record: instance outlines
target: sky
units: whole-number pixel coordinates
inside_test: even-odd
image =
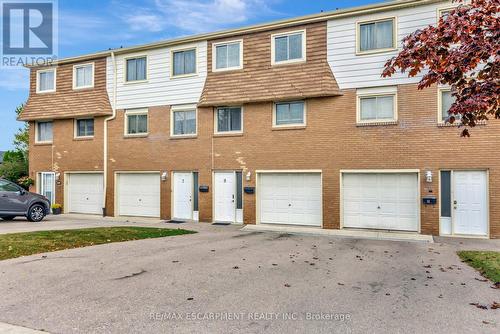
[[[364,5],[384,1],[382,0],[134,0],[58,0],[59,19],[58,54],[59,58],[74,56],[115,48],[130,46],[177,37],[238,27],[327,11]],[[15,133],[23,125],[16,120],[15,108],[27,101],[29,81],[27,69],[0,69],[0,151],[13,149],[12,141]]]

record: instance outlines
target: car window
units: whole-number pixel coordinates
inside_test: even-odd
[[[7,192],[18,192],[19,190],[19,189],[16,185],[6,181],[0,180],[0,191]]]

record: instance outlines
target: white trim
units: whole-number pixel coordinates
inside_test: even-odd
[[[375,19],[359,21],[355,21],[356,31],[356,50],[355,55],[364,55],[378,53],[386,53],[398,50],[397,42],[398,38],[398,31],[397,16],[390,16],[388,17],[383,17]],[[393,46],[390,48],[377,49],[373,49],[365,51],[361,51],[360,48],[361,37],[360,34],[360,26],[364,24],[376,23],[377,22],[390,21],[388,20],[393,20]]]
[[[398,122],[398,98],[397,87],[390,86],[388,87],[381,87],[369,88],[357,89],[356,94],[356,124],[376,124],[380,123],[382,125],[388,122]],[[387,96],[393,96],[393,117],[385,119],[361,120],[361,99],[364,98],[383,97]]]
[[[272,122],[272,127],[275,128],[282,128],[305,127],[307,124],[307,105],[306,100],[296,100],[292,101],[285,101],[275,102],[273,103]],[[299,103],[297,102],[302,102],[304,107],[303,110],[303,122],[301,123],[296,123],[277,125],[276,122],[276,105],[279,104],[284,104]]]
[[[119,212],[118,192],[119,188],[119,175],[122,174],[158,174],[158,177],[161,178],[161,171],[114,171],[114,190],[113,188],[114,194],[113,199],[114,209],[114,217],[120,217]],[[162,208],[161,202],[162,204],[161,197],[160,199],[160,217],[151,217],[154,218],[160,218],[161,216],[161,206]],[[160,196],[161,196],[161,186],[162,182],[160,178]],[[143,216],[139,216],[137,217],[141,217]]]
[[[75,118],[74,121],[74,139],[93,139],[95,134],[95,118],[93,117],[84,117],[80,118]],[[78,136],[78,121],[85,120],[89,120],[92,119],[94,123],[94,135],[88,136]]]
[[[212,43],[212,72],[220,72],[243,69],[243,39],[240,39],[236,40],[231,40],[222,42]],[[234,44],[238,42],[240,47],[239,52],[239,66],[228,67],[224,68],[217,69],[216,66],[216,61],[217,59],[216,54],[216,50],[217,46],[233,44]]]
[[[73,66],[73,90],[77,90],[93,88],[94,87],[95,75],[95,65],[94,61],[89,63],[79,64]],[[88,66],[90,65],[92,69],[91,84],[86,86],[81,86],[79,87],[75,84],[77,84],[77,69],[79,68],[83,68]]]
[[[188,105],[180,105],[172,106],[170,109],[170,136],[174,138],[188,138],[197,137],[198,133],[198,109],[196,104],[190,104]],[[195,111],[195,133],[191,134],[174,134],[174,128],[175,130],[174,122],[174,118],[173,116],[175,112],[184,112],[186,111]]]
[[[436,23],[437,25],[442,15],[442,13],[448,11],[458,8],[458,6],[456,5],[450,5],[448,6],[440,7],[436,8],[436,13],[437,17],[436,18]]]
[[[224,107],[216,107],[214,111],[214,134],[218,135],[233,134],[242,134],[244,130],[244,110],[243,106],[228,106]],[[220,109],[224,109],[227,108],[240,108],[241,112],[241,130],[235,131],[222,131],[222,132],[218,130],[218,110]]]
[[[357,169],[349,170],[341,169],[339,172],[339,187],[340,191],[339,202],[339,206],[340,220],[339,229],[344,229],[344,222],[343,195],[343,174],[381,174],[385,173],[394,174],[417,174],[417,207],[418,211],[417,216],[417,225],[418,223],[417,232],[419,234],[421,234],[421,217],[422,213],[421,206],[421,180],[420,169],[361,169]]]
[[[38,120],[40,121],[35,121],[35,144],[51,144],[53,143],[54,135],[54,124],[53,120]],[[52,123],[52,140],[48,141],[39,141],[39,131],[38,127],[39,123]]]
[[[124,66],[123,73],[124,77],[123,78],[123,83],[127,85],[130,84],[136,84],[148,82],[149,78],[149,58],[148,54],[139,54],[135,55],[131,55],[123,58],[123,68]],[[146,58],[146,70],[145,72],[146,78],[142,80],[134,80],[128,81],[127,78],[127,60],[135,59],[139,59],[141,58]]]
[[[124,115],[124,136],[127,137],[143,137],[148,135],[150,126],[149,125],[150,118],[149,116],[149,112],[148,108],[139,108],[135,109],[129,109],[125,110]],[[128,131],[128,116],[130,115],[146,115],[147,117],[147,131],[143,133],[129,134]]]
[[[173,79],[183,78],[190,77],[198,76],[199,72],[199,64],[198,47],[197,43],[192,45],[186,46],[181,46],[173,48],[170,49],[170,78]],[[195,53],[195,72],[193,73],[178,75],[174,75],[174,53],[179,52],[185,51],[189,51],[194,49]]]
[[[57,67],[53,67],[48,69],[38,70],[36,72],[36,93],[39,94],[51,93],[56,92],[57,86],[56,88],[57,80]],[[40,90],[40,83],[39,76],[41,73],[45,73],[48,72],[53,72],[54,74],[53,78],[54,78],[53,84],[54,88],[49,90]]]
[[[307,53],[307,42],[306,29],[300,29],[302,30],[297,30],[284,32],[271,35],[271,65],[275,65],[290,64],[295,63],[306,62],[307,58],[306,51]],[[275,39],[279,37],[294,35],[299,33],[303,34],[302,35],[302,57],[297,59],[288,60],[282,61],[275,61]]]
[[[324,228],[324,200],[323,191],[324,193],[323,185],[323,170],[319,169],[304,170],[302,169],[297,170],[293,169],[285,170],[255,170],[255,197],[256,219],[256,223],[257,225],[261,224],[260,209],[260,174],[320,174],[321,190],[321,196],[320,200],[321,204],[321,227],[319,228]],[[314,226],[308,226],[308,228],[317,228]]]

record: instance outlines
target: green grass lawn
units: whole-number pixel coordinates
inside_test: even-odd
[[[109,243],[152,238],[157,238],[195,233],[197,232],[180,229],[172,229],[141,227],[103,227],[101,228],[96,228],[31,232],[0,235],[0,260],[2,260],[40,253],[56,251],[66,249],[77,248]]]
[[[490,251],[459,251],[457,254],[462,260],[471,266],[476,269],[485,277],[491,280],[495,283],[500,281],[500,252]]]

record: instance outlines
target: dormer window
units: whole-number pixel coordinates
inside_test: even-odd
[[[94,63],[88,64],[75,65],[73,68],[73,89],[77,89],[92,88],[94,85]]]
[[[302,62],[306,60],[306,34],[304,29],[300,31],[288,32],[279,34],[271,35],[272,49],[272,64],[284,64],[289,63]]]
[[[55,92],[56,90],[56,70],[54,69],[48,69],[46,70],[41,70],[37,71],[37,84],[36,89],[37,93],[42,93]]]

